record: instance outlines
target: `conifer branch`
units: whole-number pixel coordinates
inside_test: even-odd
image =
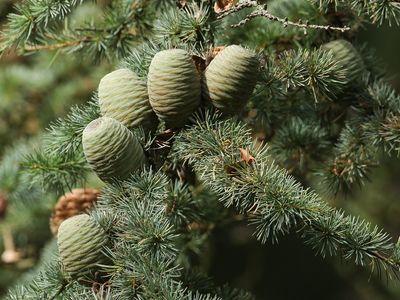
[[[399,153],[400,129],[399,131],[400,101],[400,97],[391,86],[381,80],[373,80],[369,83],[367,78],[365,93],[361,93],[356,102],[351,109],[353,115],[352,119],[347,121],[341,132],[336,145],[332,154],[332,159],[328,159],[327,164],[317,172],[330,191],[336,194],[340,191],[350,192],[354,186],[361,186],[367,179],[372,168],[379,165],[379,154],[383,150],[386,154]]]
[[[285,171],[278,169],[270,160],[265,147],[257,148],[252,144],[248,129],[239,123],[228,120],[224,121],[218,121],[215,116],[206,113],[204,121],[197,117],[196,125],[178,135],[171,155],[173,159],[191,163],[203,183],[219,195],[222,202],[227,206],[234,206],[239,212],[247,215],[251,224],[256,226],[255,237],[264,244],[269,237],[276,241],[280,235],[285,234],[293,230],[301,232],[307,243],[312,245],[321,256],[340,254],[347,259],[352,259],[359,265],[371,264],[379,268],[398,274],[400,263],[393,257],[394,245],[387,234],[366,222],[362,220],[349,216],[328,206],[320,197],[313,192],[304,188],[292,177]],[[246,163],[239,155],[239,148],[244,148],[254,159],[254,163]]]
[[[128,299],[135,296],[139,299],[221,299],[216,296],[205,295],[186,289],[179,280],[181,269],[176,263],[179,253],[177,246],[184,240],[184,233],[179,231],[190,222],[193,203],[184,201],[174,208],[176,212],[170,211],[171,197],[171,188],[183,197],[189,197],[187,187],[178,183],[174,184],[161,172],[144,171],[140,174],[136,174],[126,181],[110,184],[106,186],[97,207],[97,213],[105,212],[109,216],[119,216],[113,220],[112,232],[116,235],[114,247],[109,249],[109,255],[112,259],[114,265],[107,269],[111,276],[110,283],[113,287],[113,293],[124,299]],[[174,222],[178,214],[181,218],[179,222]],[[171,218],[171,214],[176,216]]]
[[[78,152],[71,156],[58,156],[53,154],[40,152],[36,152],[36,153],[28,155],[25,162],[23,163],[24,171],[31,175],[33,182],[39,183],[47,190],[53,190],[59,195],[64,194],[66,189],[70,190],[79,183],[83,183],[87,174],[90,170],[90,169],[82,152]]]
[[[29,52],[34,52],[44,50],[54,50],[61,49],[69,47],[75,46],[84,42],[88,40],[88,38],[86,37],[80,40],[70,41],[59,43],[54,44],[34,45],[36,44],[30,45],[28,44],[24,46],[24,51]]]
[[[83,0],[50,0],[44,1],[28,0],[21,4],[17,4],[16,7],[17,12],[9,15],[8,22],[5,30],[2,34],[0,41],[0,53],[12,47],[21,45],[32,39],[32,37],[41,31],[42,27],[48,26],[51,22],[60,21],[66,17],[71,12],[73,8],[77,6],[83,2]]]
[[[366,1],[362,0],[313,0],[322,10],[326,11],[333,7],[336,10],[342,10],[349,9],[356,13],[360,13],[368,16],[372,23],[380,25],[386,22],[388,22],[390,26],[394,23],[399,26],[400,8],[400,4],[397,0],[393,1],[383,0]]]
[[[69,156],[73,155],[81,149],[81,145],[82,133],[87,124],[101,115],[96,96],[94,96],[92,100],[88,101],[88,103],[84,105],[72,107],[68,115],[64,118],[60,118],[56,121],[50,124],[47,135],[44,136],[46,151],[57,156]]]
[[[30,1],[28,6],[21,5],[17,7],[20,14],[11,14],[10,19],[0,43],[0,53],[12,47],[15,47],[23,52],[31,52],[45,50],[60,50],[70,52],[82,51],[91,57],[97,59],[105,57],[111,58],[116,57],[124,57],[129,51],[128,49],[138,40],[138,32],[142,38],[145,33],[151,26],[144,20],[154,13],[155,6],[154,3],[146,3],[146,1],[114,1],[110,8],[105,9],[103,17],[100,24],[87,23],[84,27],[75,27],[68,22],[65,22],[64,26],[60,26],[59,21],[68,15],[72,8],[83,2],[80,0],[70,0],[65,4],[60,5],[65,8],[53,14],[51,9],[45,9],[41,6],[47,3],[52,3],[65,2],[60,0],[42,1]],[[43,15],[35,15],[36,10],[40,11]],[[58,5],[56,9],[61,9]],[[72,2],[74,5],[67,4]],[[40,8],[35,6],[40,5]]]
[[[267,78],[274,78],[280,81],[283,85],[283,89],[287,90],[289,89],[304,88],[310,92],[316,102],[323,98],[333,99],[338,92],[344,89],[347,80],[346,75],[345,68],[338,63],[333,57],[331,53],[320,49],[301,49],[299,50],[290,50],[282,52],[279,56],[277,64],[272,62],[273,58],[269,64],[272,67],[265,71]]]
[[[203,4],[199,5],[194,2],[186,5],[181,9],[173,8],[164,13],[155,24],[154,32],[156,40],[161,43],[169,43],[173,47],[185,45],[191,47],[199,49],[204,48],[209,44],[212,44],[214,32],[215,32],[215,24],[210,18],[210,6],[207,4]]]

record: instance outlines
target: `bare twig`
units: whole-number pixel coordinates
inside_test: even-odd
[[[221,12],[217,18],[217,19],[221,19],[231,14],[239,11],[243,9],[253,7],[257,7],[258,5],[257,1],[253,1],[245,0],[246,1],[241,1],[237,4]]]
[[[307,33],[307,29],[316,29],[333,30],[343,32],[350,30],[350,27],[347,26],[343,27],[334,27],[329,25],[325,25],[309,24],[307,20],[307,22],[303,22],[300,20],[297,22],[290,21],[286,18],[282,18],[274,15],[269,12],[265,7],[265,5],[258,5],[257,1],[252,1],[246,0],[240,2],[235,6],[227,10],[222,12],[217,18],[220,19],[225,17],[231,14],[239,11],[245,8],[256,7],[254,11],[249,14],[242,20],[239,23],[231,25],[231,27],[235,28],[243,25],[257,17],[264,17],[272,21],[276,21],[282,23],[285,27],[289,25],[294,26],[299,28],[303,28],[305,34]]]
[[[25,45],[24,50],[29,52],[31,51],[50,50],[55,50],[69,47],[78,45],[79,44],[82,42],[84,42],[84,40],[76,40],[72,41],[69,41],[61,43],[49,44],[38,45],[34,44],[28,45],[30,44]]]

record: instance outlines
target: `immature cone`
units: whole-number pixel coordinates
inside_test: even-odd
[[[365,66],[363,61],[360,55],[350,42],[342,39],[332,41],[321,46],[321,48],[328,51],[330,50],[338,64],[344,68],[346,72],[346,78],[348,79],[348,83],[353,82],[358,80],[365,71]]]
[[[120,122],[128,128],[135,128],[141,126],[146,130],[154,130],[157,126],[158,121],[155,114],[152,109],[148,98],[146,82],[140,79],[135,73],[128,69],[119,69],[108,74],[101,79],[98,89],[99,104],[102,115],[108,117],[112,118]]]
[[[60,255],[64,268],[64,269],[71,278],[78,278],[91,273],[95,273],[98,269],[98,265],[104,263],[105,257],[102,251],[107,242],[107,236],[105,231],[90,216],[82,214],[70,218],[61,223],[58,233],[58,238],[57,242]]]
[[[133,172],[139,169],[144,165],[146,160],[143,149],[135,136],[123,125],[119,122],[111,118],[105,117],[101,117],[89,123],[83,132],[82,140],[85,156],[89,164],[101,180],[108,181],[114,178],[121,179],[125,179]]]
[[[251,51],[243,48],[237,45],[231,45],[220,51],[207,67],[203,74],[202,83],[202,90],[203,98],[207,101],[211,101],[212,104],[221,111],[228,114],[233,114],[238,112],[243,108],[250,97],[256,84],[259,66],[256,55]]]
[[[50,228],[53,235],[57,235],[58,230],[61,223],[65,220],[71,217],[85,212],[94,205],[100,192],[96,189],[91,189],[89,188],[85,189],[79,188],[81,189],[74,189],[70,192],[60,197],[53,210],[50,220]]]
[[[151,106],[159,118],[165,121],[168,128],[175,128],[183,126],[189,117],[196,109],[199,105],[201,92],[200,77],[191,57],[186,51],[179,49],[171,49],[158,52],[154,57],[149,67],[148,80],[148,91]]]

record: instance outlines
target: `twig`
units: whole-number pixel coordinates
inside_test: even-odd
[[[284,27],[289,26],[287,25],[294,26],[299,28],[303,28],[305,34],[307,34],[307,28],[316,29],[333,30],[343,32],[350,30],[350,27],[347,26],[343,27],[334,27],[329,25],[325,25],[309,24],[308,21],[304,23],[301,20],[297,22],[290,21],[286,18],[282,18],[274,15],[267,11],[264,5],[258,5],[256,1],[244,1],[231,8],[227,10],[222,12],[217,18],[220,19],[229,15],[235,12],[237,12],[245,8],[254,7],[258,7],[243,19],[239,23],[231,25],[232,28],[240,27],[253,19],[257,17],[264,17],[272,21],[276,21],[282,23]]]
[[[25,45],[24,50],[26,51],[30,51],[49,50],[53,50],[65,48],[72,46],[75,46],[86,40],[73,40],[75,41],[70,41],[66,42],[53,44],[33,45]]]
[[[239,11],[243,9],[253,7],[257,7],[258,5],[257,1],[241,1],[236,5],[228,9],[221,12],[217,18],[217,19],[221,19],[231,14]]]

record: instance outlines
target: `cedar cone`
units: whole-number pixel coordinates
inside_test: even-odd
[[[91,189],[89,188],[85,189],[81,188],[79,189],[74,189],[70,192],[60,197],[53,210],[50,220],[50,228],[53,235],[57,235],[58,230],[61,223],[65,220],[71,217],[85,212],[94,205],[97,200],[99,193],[98,189]]]

